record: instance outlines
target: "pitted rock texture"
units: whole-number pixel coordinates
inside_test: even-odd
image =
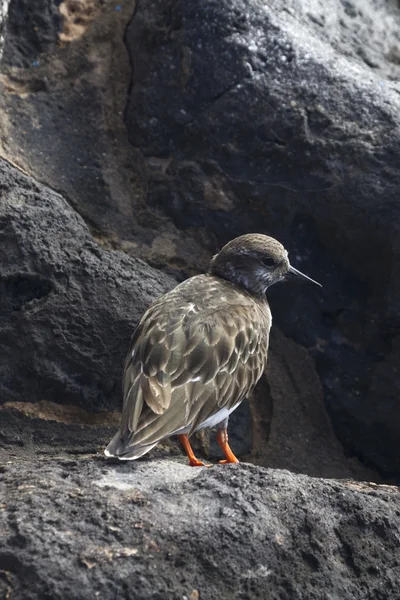
[[[130,258],[123,253],[106,251],[94,241],[84,221],[61,196],[19,172],[4,161],[0,161],[0,182],[1,192],[0,215],[0,344],[1,351],[0,370],[0,403],[15,401],[35,402],[44,400],[80,406],[90,410],[120,408],[120,383],[123,362],[134,327],[152,300],[174,285],[174,281],[141,261]]]
[[[117,3],[113,0],[62,0],[57,9],[62,24],[55,31],[51,17],[55,8],[54,1],[38,0],[29,4],[29,10],[18,10],[25,0],[12,0],[9,11],[9,34],[6,39],[0,77],[0,154],[64,196],[85,219],[94,234],[112,249],[118,248],[135,257],[143,258],[154,266],[170,273],[181,279],[204,268],[215,249],[216,240],[199,230],[180,230],[162,214],[158,214],[147,205],[147,174],[142,155],[129,144],[123,117],[132,78],[130,60],[124,41],[125,28],[133,15],[136,5],[134,0]],[[19,55],[18,44],[27,45],[29,58],[17,67],[14,62]],[[30,32],[26,35],[12,35],[13,30]],[[49,44],[48,31],[57,37]],[[32,41],[37,40],[41,50],[40,55]],[[164,169],[161,161],[156,168]]]
[[[3,464],[0,473],[1,498],[0,505],[0,595],[18,600],[49,598],[53,600],[134,598],[138,600],[196,598],[296,600],[399,600],[398,584],[400,573],[400,498],[397,488],[358,483],[320,480],[248,465],[220,466],[209,469],[194,469],[173,460],[140,461],[133,464],[113,464],[94,456],[78,456],[74,459],[59,456],[51,458],[36,458]]]
[[[326,404],[336,430],[347,452],[388,473],[400,473],[398,442],[400,432],[399,383],[398,379],[400,310],[400,208],[395,196],[400,185],[400,108],[398,23],[400,8],[393,3],[371,1],[262,0],[153,1],[141,0],[126,35],[133,66],[133,84],[125,117],[131,143],[146,157],[149,175],[148,204],[171,219],[178,228],[198,227],[216,237],[221,245],[236,235],[255,230],[274,235],[288,247],[293,263],[323,284],[324,291],[278,287],[269,291],[275,323],[284,334],[308,349],[322,382]]]
[[[28,67],[37,65],[41,53],[56,49],[58,34],[61,29],[62,18],[58,9],[60,0],[18,0],[8,0],[8,17],[5,38],[3,61],[7,64],[18,67]]]

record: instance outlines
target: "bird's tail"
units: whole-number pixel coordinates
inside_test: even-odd
[[[134,460],[139,458],[151,450],[158,442],[146,445],[136,444],[132,444],[132,440],[124,441],[119,431],[117,433],[108,445],[104,451],[105,457],[116,457],[122,460]]]

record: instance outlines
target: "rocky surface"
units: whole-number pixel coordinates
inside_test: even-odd
[[[127,464],[113,464],[95,456],[54,456],[3,463],[0,474],[0,596],[17,600],[42,598],[61,599],[117,598],[189,600],[268,598],[272,600],[383,600],[400,598],[398,583],[400,575],[400,498],[397,488],[350,482],[325,481],[245,464],[207,469],[194,469],[173,460],[151,460]]]
[[[195,271],[193,256],[202,269],[215,249],[216,239],[210,240],[200,232],[179,230],[170,220],[152,210],[147,203],[147,172],[141,153],[135,150],[129,143],[123,118],[132,76],[130,61],[124,42],[125,29],[135,10],[134,0],[118,3],[113,0],[65,0],[61,3],[36,0],[37,17],[43,25],[32,32],[33,24],[31,11],[16,9],[17,3],[12,1],[9,12],[9,34],[6,38],[0,78],[0,126],[1,154],[50,187],[60,192],[83,217],[95,235],[112,249],[118,248],[136,257],[142,258],[182,279],[182,267],[188,265],[191,272]],[[14,58],[19,56],[19,36],[10,35],[14,31],[29,31],[30,38],[39,36],[38,43],[43,51],[39,56],[30,42],[24,69],[16,67]],[[56,3],[62,19],[56,45],[49,44],[46,32],[56,33],[51,15]]]
[[[0,161],[0,185],[3,193],[0,208],[0,345],[1,349],[0,372],[0,402],[21,401],[32,403],[44,400],[81,406],[88,410],[120,408],[120,382],[122,375],[122,367],[131,334],[137,322],[152,300],[174,285],[174,281],[139,260],[130,258],[123,253],[104,250],[93,240],[85,223],[62,197],[20,173],[4,161]]]
[[[55,49],[58,41],[58,35],[61,29],[62,18],[58,8],[60,0],[52,0],[45,2],[41,0],[12,0],[9,5],[5,43],[5,49],[3,57],[4,62],[17,67],[28,67],[37,65],[41,54]]]

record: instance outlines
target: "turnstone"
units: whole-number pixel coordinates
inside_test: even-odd
[[[204,466],[195,456],[189,441],[190,435],[203,428],[218,426],[217,440],[226,458],[225,463],[239,462],[229,446],[227,428],[229,416],[251,392],[264,371],[267,361],[271,314],[265,293],[267,288],[275,283],[292,278],[306,280],[320,285],[290,265],[287,251],[276,239],[260,234],[247,234],[230,241],[212,259],[207,273],[190,278],[154,302],[143,316],[132,336],[123,374],[123,392],[124,402],[120,428],[105,450],[106,456],[114,456],[124,460],[134,460],[144,455],[163,439],[177,434],[193,466]]]

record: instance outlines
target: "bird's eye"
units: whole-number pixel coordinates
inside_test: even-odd
[[[274,259],[269,257],[265,257],[267,258],[263,258],[262,263],[267,267],[275,267],[276,265],[276,263]]]

